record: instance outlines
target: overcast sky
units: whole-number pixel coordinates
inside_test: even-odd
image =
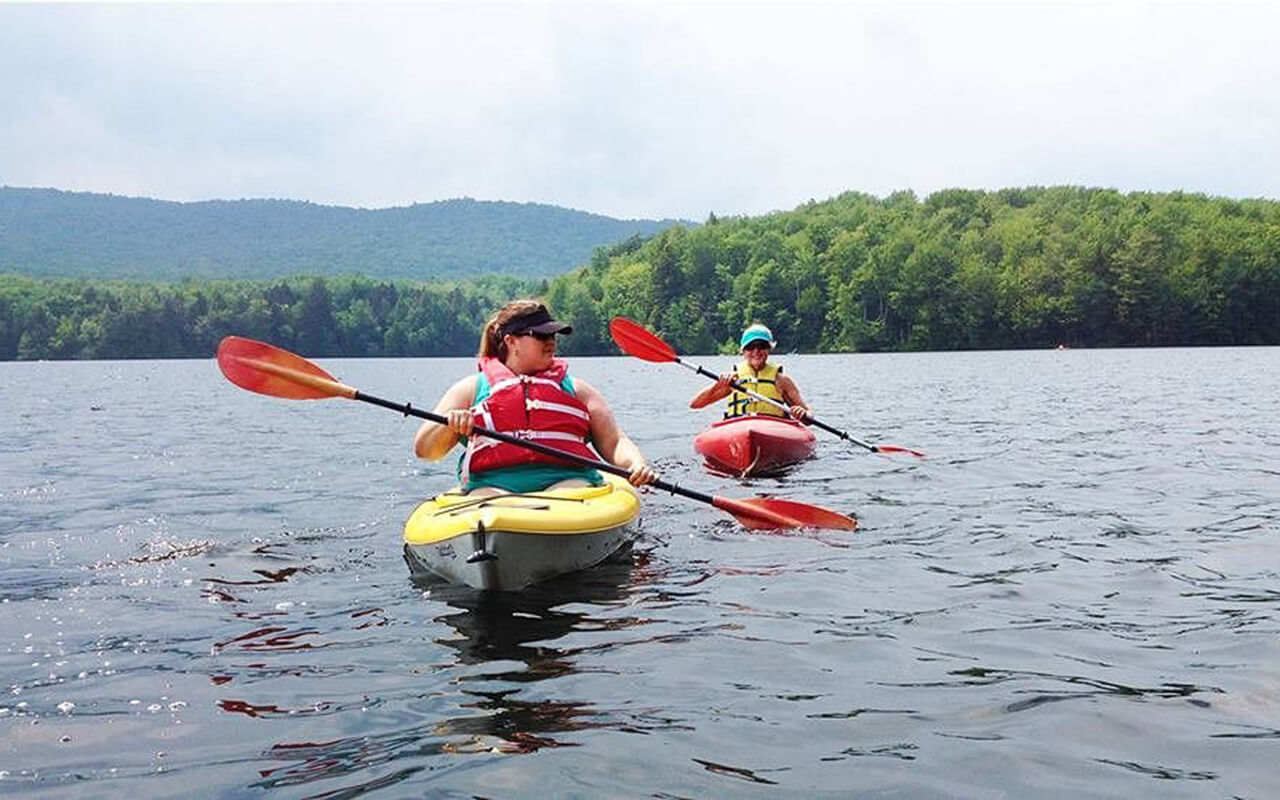
[[[56,188],[182,200],[269,197],[376,208],[461,197],[547,203],[624,218],[759,214],[854,190],[882,196],[894,191],[1069,184],[1280,199],[1280,4],[1168,3],[523,3],[359,5],[0,5],[0,185]]]

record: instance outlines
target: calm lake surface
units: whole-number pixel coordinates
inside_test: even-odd
[[[609,396],[618,418],[671,482],[727,497],[769,493],[856,514],[859,532],[747,533],[722,512],[676,496],[648,493],[633,558],[520,594],[488,596],[411,575],[401,553],[401,525],[419,500],[452,485],[452,462],[416,462],[409,447],[417,421],[348,400],[289,402],[246,393],[225,382],[213,361],[0,363],[0,793],[46,797],[874,797],[1280,797],[1280,348],[802,356],[782,358],[823,420],[862,440],[924,449],[929,459],[877,456],[819,432],[819,457],[784,478],[740,482],[704,473],[690,449],[692,436],[719,413],[685,408],[704,380],[680,368],[623,358],[575,359],[574,370]],[[374,395],[430,406],[471,360],[317,360],[337,377]],[[727,357],[690,359],[720,371]]]

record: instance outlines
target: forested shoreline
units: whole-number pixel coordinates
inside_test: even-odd
[[[598,252],[590,267],[552,282],[550,297],[556,308],[581,320],[571,347],[592,353],[607,350],[607,330],[599,324],[617,313],[632,317],[659,331],[683,353],[733,350],[738,331],[755,320],[771,325],[783,349],[807,352],[1040,348],[1060,345],[1098,347],[1280,344],[1280,203],[1269,200],[1235,200],[1180,193],[1130,193],[1083,187],[1030,188],[995,191],[945,190],[920,201],[909,191],[880,198],[854,193],[757,218],[711,219],[696,229],[671,229],[636,246]]]
[[[461,355],[475,350],[482,324],[494,308],[511,298],[545,291],[546,284],[499,276],[454,284],[375,280],[359,276],[332,278],[304,277],[274,281],[156,282],[53,280],[0,275],[0,360],[70,359],[211,358],[223,336],[232,334],[263,340],[307,355],[336,357]]]
[[[483,320],[494,307],[515,296],[539,295],[576,328],[563,350],[578,354],[616,353],[607,335],[607,320],[619,314],[637,318],[687,354],[732,350],[738,330],[752,321],[770,324],[783,349],[809,352],[1031,348],[1065,345],[1091,347],[1280,344],[1280,203],[1269,200],[1236,200],[1181,193],[1130,193],[1083,187],[1036,187],[995,191],[945,190],[921,200],[908,191],[880,198],[854,192],[766,216],[716,219],[597,249],[588,266],[537,284],[510,277],[433,283],[353,277],[298,277],[264,281],[115,282],[0,276],[0,359],[209,357],[223,334],[257,337],[311,356],[430,356],[471,354]]]

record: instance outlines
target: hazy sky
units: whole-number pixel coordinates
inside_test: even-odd
[[[1205,3],[529,3],[149,5],[0,5],[0,185],[49,187],[183,200],[272,197],[375,208],[461,197],[548,203],[620,217],[687,217],[765,213],[852,190],[884,195],[897,190],[1071,184],[1280,199],[1280,3]]]

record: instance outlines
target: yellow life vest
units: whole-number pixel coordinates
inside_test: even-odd
[[[745,360],[735,366],[736,380],[746,388],[759,395],[773,399],[785,404],[784,398],[777,384],[777,377],[782,371],[782,366],[767,362],[757,374]],[[755,414],[783,417],[787,416],[782,410],[771,404],[756,400],[748,395],[733,391],[728,400],[728,407],[724,415],[726,419]]]

